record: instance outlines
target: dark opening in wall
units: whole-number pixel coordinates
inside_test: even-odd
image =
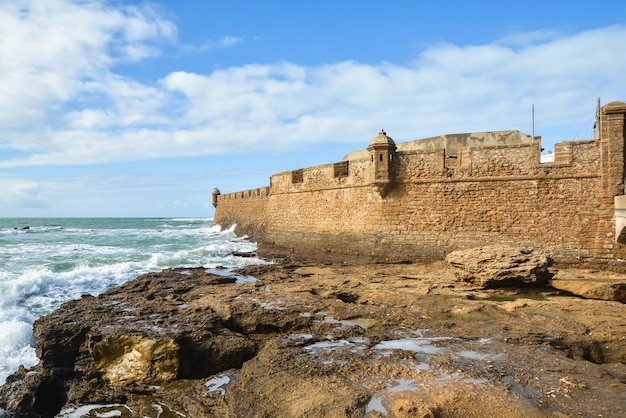
[[[341,161],[343,162],[335,163],[334,166],[334,177],[337,178],[348,177],[349,173],[349,161]]]
[[[303,170],[301,169],[297,170],[292,171],[292,183],[303,183]]]

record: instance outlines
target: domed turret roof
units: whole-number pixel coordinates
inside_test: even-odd
[[[391,137],[387,136],[386,132],[383,130],[381,130],[378,135],[377,137],[373,138],[369,145],[369,147],[380,145],[386,145],[394,147],[396,145],[394,141]]]

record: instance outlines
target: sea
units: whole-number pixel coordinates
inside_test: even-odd
[[[32,324],[37,318],[50,313],[66,301],[80,298],[84,294],[96,295],[145,273],[173,267],[191,267],[202,266],[210,269],[220,267],[231,269],[265,262],[255,256],[240,257],[232,253],[253,254],[256,250],[256,244],[234,234],[234,226],[225,230],[214,224],[212,218],[0,218],[0,385],[4,384],[7,377],[23,365],[27,368],[35,365],[37,361],[32,334]]]

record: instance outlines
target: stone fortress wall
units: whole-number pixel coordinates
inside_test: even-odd
[[[626,257],[626,249],[619,242],[626,241],[626,232],[621,238],[621,231],[626,222],[626,197],[624,193],[624,129],[625,103],[613,101],[600,110],[596,139],[556,143],[553,162],[540,163],[540,137],[532,138],[517,131],[506,131],[448,135],[397,144],[383,131],[373,139],[367,149],[350,153],[340,162],[271,175],[269,187],[221,195],[214,190],[215,223],[227,227],[235,223],[239,234],[246,234],[259,243],[259,252],[271,254],[298,254],[313,258],[342,260],[356,262],[390,262],[439,260],[453,250],[495,244],[508,244],[544,249],[559,262],[572,263],[595,261],[618,262]]]
[[[217,202],[219,201],[219,211],[216,211],[215,223],[226,227],[236,224],[236,233],[240,235],[247,235],[250,239],[257,240],[261,237],[261,232],[265,223],[266,210],[269,194],[269,187],[264,187],[221,195],[216,194],[219,192],[216,188],[213,193],[213,205],[217,207]]]

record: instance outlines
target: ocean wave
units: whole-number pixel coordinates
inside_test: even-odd
[[[225,240],[221,242],[217,241],[194,249],[182,250],[172,253],[156,253],[152,255],[146,266],[149,270],[158,270],[175,267],[192,267],[201,266],[214,268],[218,266],[229,267],[240,267],[247,264],[261,264],[265,262],[261,259],[252,257],[245,260],[233,255],[234,251],[243,252],[254,252],[257,244],[244,242],[235,244],[230,240]]]
[[[0,383],[3,383],[9,375],[21,365],[28,367],[34,366],[38,361],[35,352],[34,343],[32,335],[32,319],[21,319],[24,313],[15,309],[13,311],[18,311],[14,318],[11,311],[5,311],[0,314],[0,360]]]
[[[181,222],[200,223],[204,223],[213,222],[213,218],[172,218],[169,220],[176,222]]]
[[[146,269],[143,265],[132,262],[126,262],[94,267],[81,263],[68,271],[56,272],[46,266],[28,270],[8,281],[2,282],[3,295],[0,301],[0,307],[4,308],[10,305],[14,305],[26,308],[35,315],[39,316],[50,312],[68,300],[79,298],[82,294],[98,294],[108,289],[135,277]]]
[[[139,219],[33,219],[19,219],[19,225],[31,225],[29,230],[13,229],[15,220],[1,220],[0,238],[0,383],[22,363],[28,368],[37,362],[32,337],[32,323],[40,316],[48,314],[68,300],[80,298],[84,294],[96,295],[145,273],[175,267],[235,268],[265,262],[255,257],[235,257],[233,252],[254,252],[257,245],[235,235],[235,225],[225,229],[213,224],[211,218]]]
[[[3,295],[0,300],[0,307],[15,304],[28,307],[39,315],[50,312],[65,301],[77,298],[86,293],[96,295],[104,291],[150,271],[159,271],[166,268],[203,266],[210,267],[237,267],[247,264],[264,263],[261,259],[249,258],[245,260],[232,256],[233,251],[250,252],[256,250],[256,244],[247,242],[235,243],[229,240],[220,241],[216,240],[200,247],[169,252],[155,252],[142,261],[121,261],[107,264],[93,265],[87,260],[71,260],[60,257],[56,263],[29,269],[10,278],[8,273],[3,274],[5,277],[0,285]]]
[[[40,233],[54,232],[64,230],[64,228],[60,226],[35,226],[31,227],[27,226],[25,227],[15,227],[11,229],[6,229],[0,230],[0,236],[7,235],[35,234]]]
[[[7,236],[11,236],[25,234],[31,231],[29,230],[15,229],[3,229],[5,230],[0,230],[0,237]]]

